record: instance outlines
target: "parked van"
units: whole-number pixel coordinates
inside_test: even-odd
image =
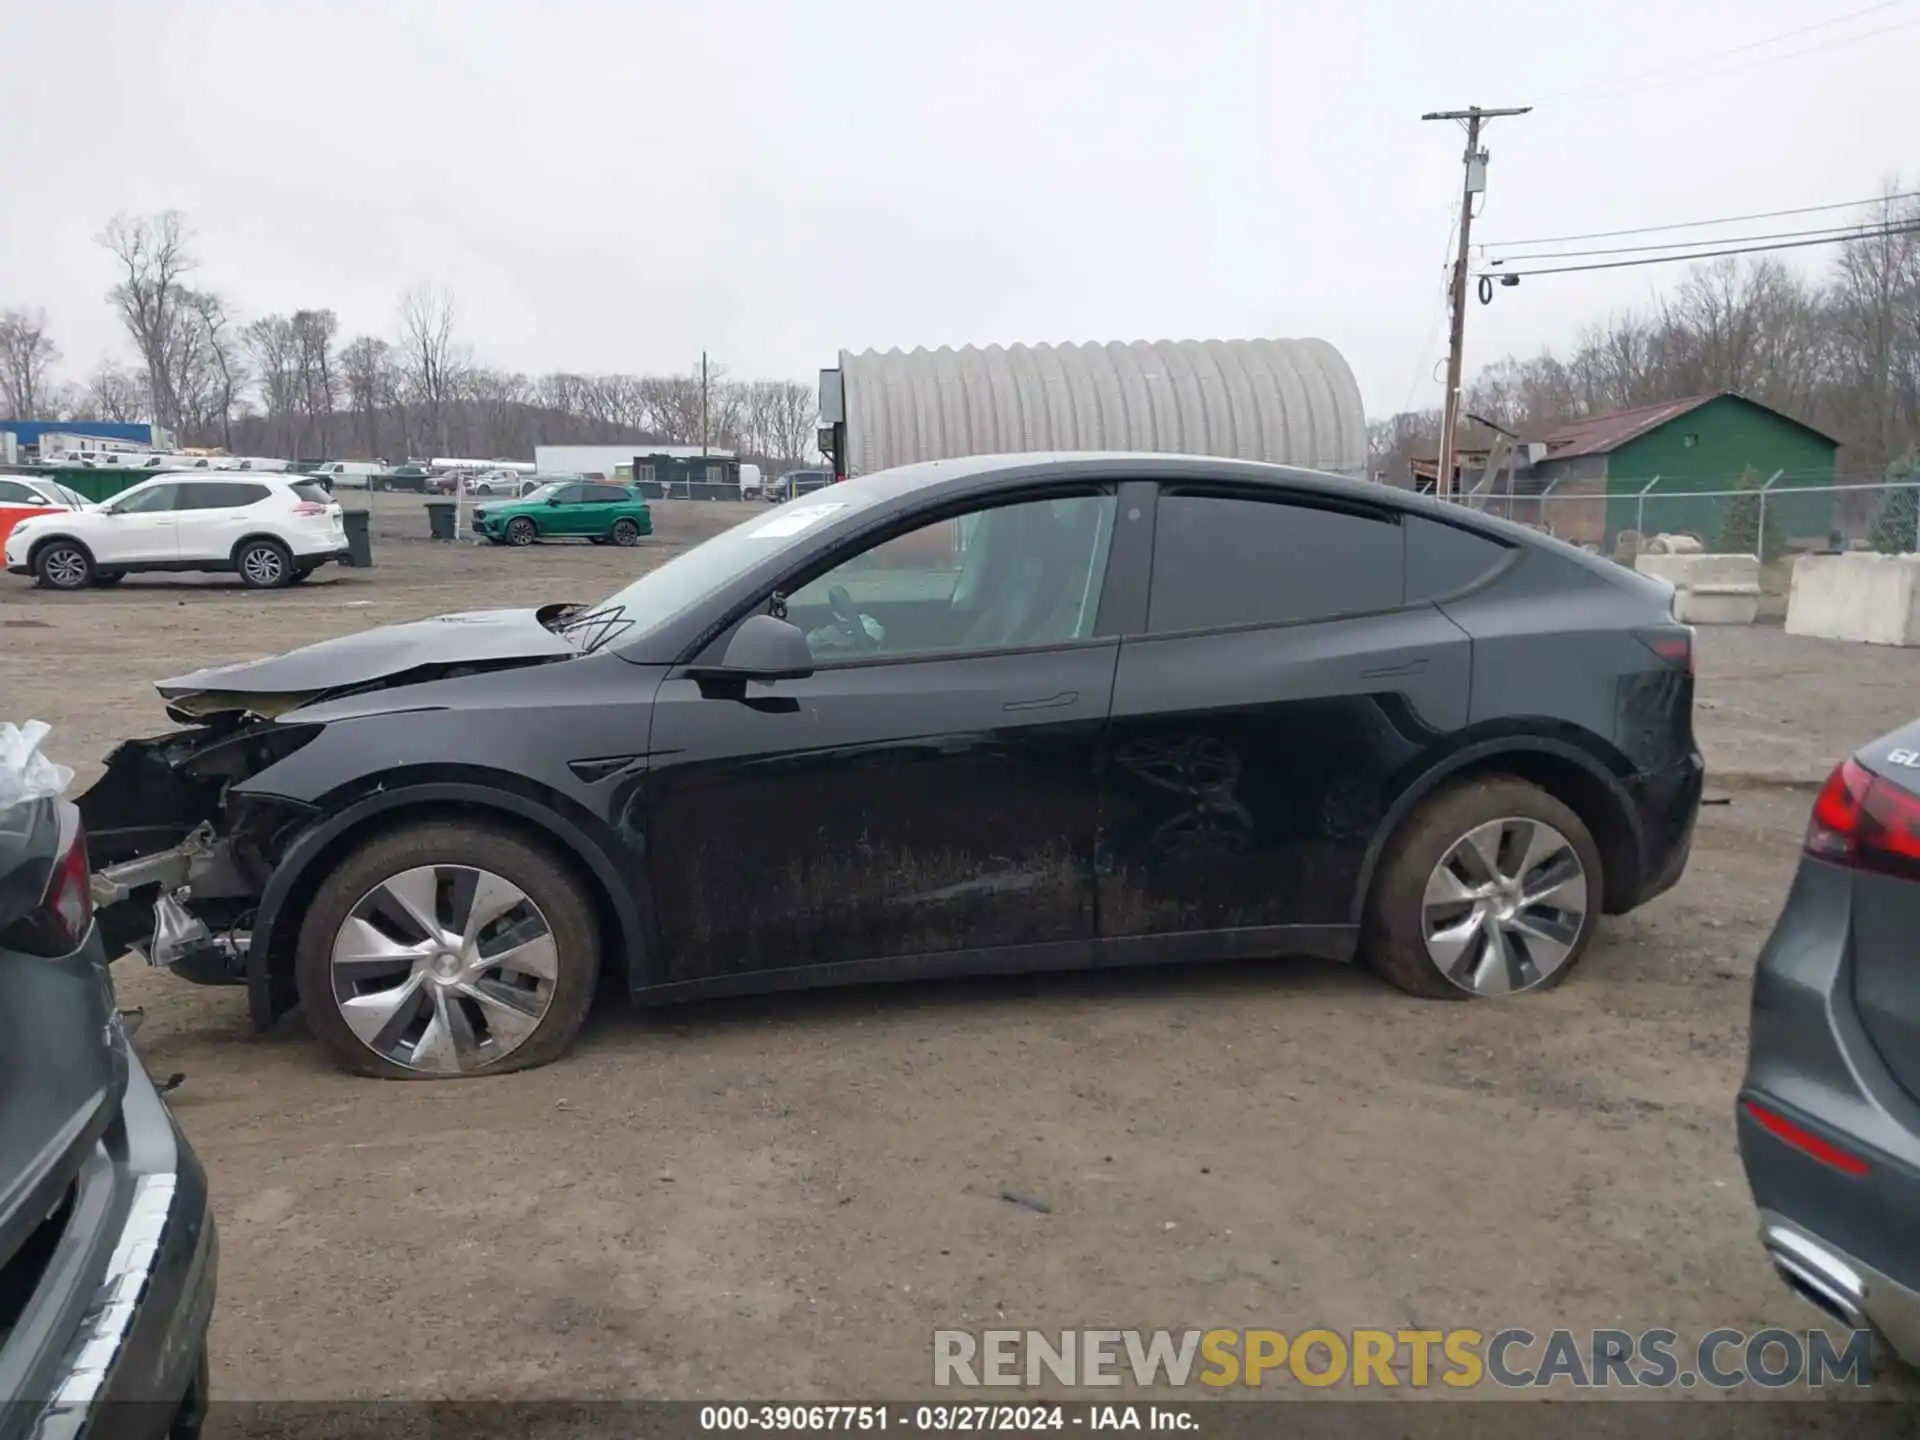
[[[371,487],[374,477],[385,473],[385,468],[376,462],[326,461],[308,468],[306,472],[326,482],[331,489],[366,489]]]

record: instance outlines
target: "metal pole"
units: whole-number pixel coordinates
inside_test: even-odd
[[[701,441],[703,458],[708,453],[709,445],[709,370],[707,353],[703,351],[701,359]]]
[[[1647,495],[1658,482],[1658,475],[1651,479],[1636,497],[1636,530],[1645,540],[1644,511],[1644,501]]]
[[[1551,522],[1547,517],[1546,503],[1552,492],[1566,477],[1562,476],[1551,481],[1541,490],[1538,502],[1538,511],[1541,522],[1546,528],[1549,535],[1553,534]]]
[[[1785,470],[1777,470],[1760,489],[1758,503],[1758,519],[1755,543],[1756,556],[1764,562],[1767,558],[1765,554],[1765,527],[1767,495],[1773,484],[1783,476]]]
[[[1494,117],[1524,115],[1531,107],[1488,109],[1474,106],[1462,111],[1428,112],[1421,120],[1464,120],[1467,130],[1459,230],[1459,243],[1450,286],[1451,317],[1448,366],[1436,484],[1436,497],[1443,501],[1455,498],[1454,462],[1461,394],[1468,259],[1474,195],[1484,192],[1487,154],[1478,144],[1484,122]]]

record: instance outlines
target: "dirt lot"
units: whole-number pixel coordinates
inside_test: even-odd
[[[392,1086],[336,1074],[292,1018],[279,1034],[253,1036],[239,991],[198,990],[122,961],[122,996],[149,1014],[138,1040],[153,1071],[186,1073],[174,1107],[211,1171],[224,1247],[214,1380],[223,1397],[906,1396],[927,1391],[930,1331],[950,1326],[1449,1326],[1804,1327],[1810,1319],[1762,1263],[1730,1129],[1751,967],[1792,867],[1812,783],[1852,745],[1908,717],[1920,692],[1920,655],[1795,640],[1762,627],[1703,636],[1700,727],[1721,804],[1706,809],[1690,876],[1678,891],[1605,929],[1579,975],[1559,991],[1509,1006],[1420,1004],[1340,967],[1281,962],[1208,970],[932,985],[717,1004],[640,1016],[605,1006],[571,1058],[543,1071],[484,1083]],[[568,546],[521,552],[399,541],[426,528],[416,510],[383,512],[376,569],[330,575],[299,591],[255,596],[225,582],[131,580],[117,592],[53,598],[0,576],[0,709],[54,725],[53,750],[89,779],[116,738],[165,728],[151,679],[384,622],[442,611],[603,595],[635,567],[749,511],[662,504],[659,536],[639,553]],[[1047,1214],[1001,1200],[1007,1188],[1044,1199]]]

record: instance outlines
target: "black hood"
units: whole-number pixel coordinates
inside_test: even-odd
[[[575,657],[581,652],[549,626],[578,607],[554,604],[547,607],[466,612],[388,626],[332,639],[253,661],[212,667],[158,682],[156,688],[175,710],[195,717],[234,709],[279,714],[319,695],[379,683],[416,683],[466,669],[493,669]]]

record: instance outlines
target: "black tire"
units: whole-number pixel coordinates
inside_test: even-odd
[[[1562,982],[1583,956],[1594,934],[1604,891],[1602,860],[1587,825],[1567,806],[1533,784],[1508,776],[1490,776],[1447,786],[1423,800],[1403,822],[1383,851],[1368,897],[1361,944],[1363,959],[1376,974],[1409,995],[1430,999],[1465,1000],[1479,997],[1448,977],[1429,954],[1423,927],[1424,898],[1429,878],[1458,843],[1479,826],[1507,817],[1541,822],[1554,828],[1569,842],[1586,876],[1587,900],[1576,937],[1559,967],[1521,993],[1548,989]]]
[[[510,1073],[549,1064],[566,1051],[589,1014],[600,967],[599,940],[591,898],[576,875],[544,848],[510,830],[482,823],[430,821],[383,833],[346,856],[321,882],[303,920],[295,956],[295,987],[312,1031],[341,1069],[374,1078],[424,1080]],[[531,1035],[508,1054],[470,1070],[445,1074],[416,1071],[377,1054],[354,1034],[340,1013],[332,983],[331,966],[334,937],[364,897],[382,882],[406,870],[429,865],[467,866],[489,870],[519,889],[544,915],[556,947],[557,968],[550,1005]]]
[[[92,556],[85,546],[75,541],[56,539],[45,544],[34,552],[32,566],[38,583],[44,587],[65,591],[78,591],[96,582],[97,574]]]
[[[254,539],[242,543],[235,552],[233,558],[235,570],[245,587],[257,589],[283,588],[292,583],[295,569],[292,555],[285,546],[276,541],[265,539]]]
[[[630,518],[622,518],[615,521],[609,532],[609,539],[617,546],[628,548],[638,545],[641,535],[640,529],[637,522]]]
[[[120,584],[126,577],[126,572],[113,572],[107,573],[95,572],[93,583],[98,587],[110,587]]]
[[[536,522],[522,515],[511,520],[506,527],[506,538],[509,545],[519,548],[532,545],[538,537]]]

